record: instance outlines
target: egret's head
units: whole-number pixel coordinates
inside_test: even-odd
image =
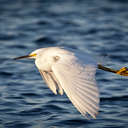
[[[18,57],[14,58],[14,60],[23,59],[25,58],[36,59],[37,55],[42,51],[42,49],[38,49],[34,51],[28,55]]]

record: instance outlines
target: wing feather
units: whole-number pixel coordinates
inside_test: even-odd
[[[57,89],[55,80],[54,80],[50,74],[50,73],[40,70],[39,71],[42,77],[48,86],[54,94],[57,94],[57,90],[56,92]]]
[[[54,94],[57,94],[57,89],[59,93],[61,95],[63,95],[63,90],[59,82],[52,71],[50,72],[42,71],[40,68],[39,71],[43,79],[50,89]]]
[[[49,73],[51,74],[52,78],[56,81],[57,89],[60,95],[63,95],[63,90],[58,80],[54,74],[53,72]]]
[[[69,59],[71,58],[65,59],[63,57],[63,60],[60,59],[59,61],[52,66],[52,70],[59,82],[61,86],[73,104],[78,110],[81,114],[85,116],[88,114],[90,114],[95,119],[99,109],[99,94],[95,79],[96,65],[95,63],[88,64],[84,64],[79,60],[78,60],[75,58]]]

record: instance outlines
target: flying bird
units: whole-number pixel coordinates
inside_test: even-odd
[[[49,47],[47,48],[41,48],[34,51],[28,55],[15,58],[14,59],[16,60],[26,58],[35,59],[35,63],[42,77],[48,86],[54,94],[60,93],[58,94],[63,95],[64,91],[72,103],[82,115],[86,117],[89,115],[93,118],[96,118],[97,113],[98,114],[100,98],[99,97],[99,92],[98,88],[96,84],[95,76],[96,70],[97,68],[106,71],[125,76],[128,76],[128,68],[124,67],[119,70],[116,70],[109,68],[97,63],[98,62],[92,58],[89,54],[78,51],[73,49],[56,47]]]

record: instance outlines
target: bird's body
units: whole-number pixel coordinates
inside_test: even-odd
[[[58,61],[62,61],[67,63],[69,62],[73,64],[75,62],[76,64],[76,62],[84,66],[84,65],[89,64],[91,64],[96,65],[96,61],[86,53],[87,54],[77,51],[72,50],[74,49],[68,49],[68,51],[66,47],[66,49],[64,48],[54,47],[51,47],[47,48],[43,48],[39,49],[34,52],[31,53],[33,54],[35,53],[36,55],[36,52],[39,52],[39,54],[37,54],[36,58],[35,63],[37,66],[37,67],[47,71],[51,70],[52,66],[58,62]]]
[[[21,57],[16,58],[14,59],[29,58],[33,58],[35,59],[35,63],[41,75],[47,84],[48,86],[53,92],[55,94],[59,93],[61,96],[65,92],[73,104],[78,110],[82,115],[87,116],[89,113],[95,119],[99,109],[99,93],[98,88],[96,84],[95,77],[96,68],[98,68],[108,71],[112,72],[111,69],[101,66],[99,67],[98,64],[90,55],[70,49],[66,49],[57,47],[50,47],[48,48],[44,48],[38,49],[33,52],[29,55]],[[114,72],[119,72],[117,71],[116,71]]]
[[[54,94],[57,94],[57,92],[62,95],[64,91],[77,109],[85,116],[87,112],[93,116],[94,118],[98,111],[99,107],[99,95],[94,76],[95,75],[96,65],[97,65],[95,61],[88,55],[77,51],[75,52],[71,49],[67,49],[56,47],[50,47],[48,48],[43,48],[36,51],[31,54],[37,54],[36,58],[35,63],[39,70],[41,74],[41,75],[47,84],[49,88],[53,91]]]

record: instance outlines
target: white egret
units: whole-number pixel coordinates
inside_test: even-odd
[[[128,76],[128,71],[126,67],[122,68],[119,70],[114,70],[103,66],[99,64],[89,55],[75,50],[67,49],[56,47],[51,47],[47,48],[41,48],[34,51],[30,54],[26,56],[22,56],[20,57],[14,58],[15,60],[20,59],[27,58],[31,58],[35,59],[35,63],[41,75],[47,84],[49,88],[53,91],[54,94],[57,94],[57,91],[62,96],[64,91],[65,92],[72,103],[78,110],[83,116],[91,115],[95,119],[99,109],[99,93],[98,88],[96,84],[95,77],[95,73],[97,68],[107,71],[126,76]]]

